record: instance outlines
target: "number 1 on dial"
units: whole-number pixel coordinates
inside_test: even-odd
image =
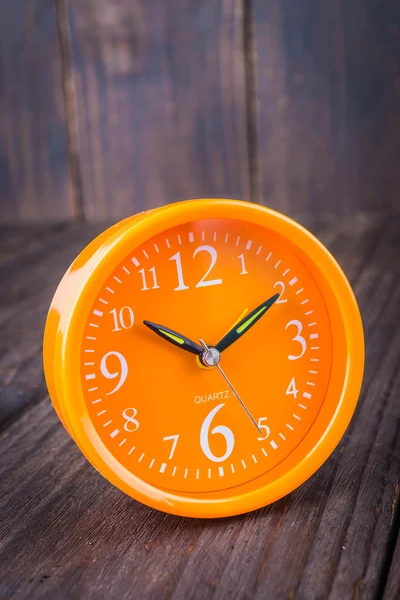
[[[247,272],[245,265],[244,255],[243,253],[237,257],[241,260],[241,263],[242,269],[240,274],[248,274],[248,270]]]
[[[172,256],[169,260],[174,260],[176,263],[178,282],[178,286],[173,289],[176,291],[184,290],[186,289],[190,289],[184,284],[181,259],[181,256],[179,250],[177,253]]]

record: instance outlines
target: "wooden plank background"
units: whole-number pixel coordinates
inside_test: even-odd
[[[397,165],[400,154],[400,3],[396,0],[210,0],[195,2],[180,0],[12,0],[1,0],[0,9],[0,221],[9,222],[25,220],[118,219],[136,211],[185,198],[211,196],[244,198],[269,205],[294,216],[311,212],[344,215],[365,211],[399,211],[400,170]]]
[[[344,215],[364,210],[399,210],[400,170],[397,166],[400,153],[400,6],[399,1],[363,0],[254,0],[252,13],[255,63],[255,95],[257,103],[256,127],[258,191],[257,199],[287,213],[325,211]]]
[[[80,154],[85,212],[88,218],[122,217],[135,211],[194,196],[226,195],[245,198],[249,193],[246,123],[245,71],[243,47],[243,23],[242,2],[235,0],[191,3],[178,0],[141,0],[112,3],[107,0],[71,0],[69,13],[72,39]]]
[[[11,0],[0,0],[0,222],[24,220],[47,221],[71,219],[75,216],[69,170],[69,164],[63,94],[63,85],[55,4],[53,0]]]

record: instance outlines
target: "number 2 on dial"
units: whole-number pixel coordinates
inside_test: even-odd
[[[280,289],[280,297],[276,302],[276,304],[286,303],[287,301],[287,299],[285,299],[284,300],[283,295],[285,291],[285,285],[282,281],[278,281],[274,284],[274,288],[279,287]]]

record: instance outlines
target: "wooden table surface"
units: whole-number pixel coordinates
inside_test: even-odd
[[[51,406],[44,383],[41,352],[43,328],[50,299],[61,275],[82,247],[104,227],[97,225],[64,225],[0,229],[0,599],[171,599],[207,598],[262,599],[398,599],[400,590],[400,437],[399,433],[400,415],[400,217],[368,217],[361,215],[345,220],[325,220],[308,224],[335,254],[352,283],[361,308],[367,343],[366,368],[362,394],[354,418],[334,454],[309,481],[281,501],[251,514],[219,520],[195,520],[162,514],[138,503],[111,486],[88,464],[62,427]]]

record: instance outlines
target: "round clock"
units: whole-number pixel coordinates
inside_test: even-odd
[[[363,331],[358,306],[346,277],[327,249],[303,227],[278,212],[246,202],[210,199],[181,202],[133,216],[108,229],[85,248],[65,274],[52,301],[45,330],[44,347],[45,373],[50,395],[61,421],[89,461],[113,484],[137,500],[166,512],[193,517],[221,517],[254,510],[283,497],[309,478],[329,456],[344,433],[355,408],[361,385],[364,361]]]

